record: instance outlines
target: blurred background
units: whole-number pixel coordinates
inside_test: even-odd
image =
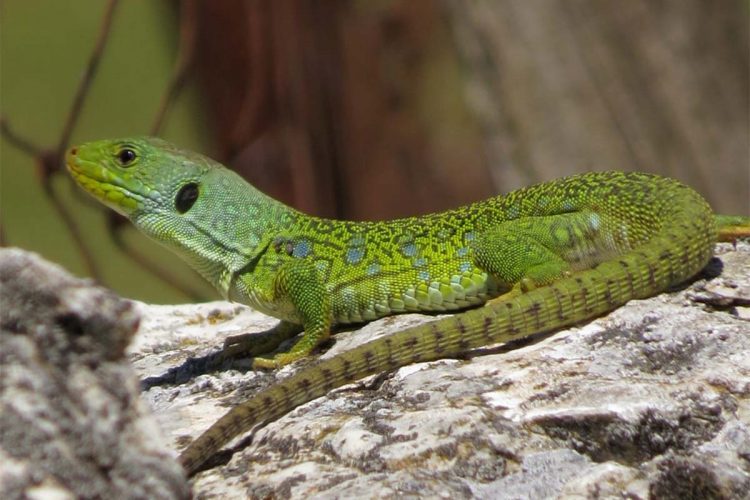
[[[570,0],[553,2],[537,0],[232,0],[210,1],[126,0],[5,0],[0,3],[0,104],[4,134],[0,146],[0,233],[3,245],[30,249],[80,275],[88,275],[128,297],[157,303],[215,299],[217,294],[182,263],[82,195],[63,171],[60,153],[67,144],[102,138],[155,133],[184,147],[202,152],[232,167],[260,189],[303,211],[321,216],[367,220],[413,215],[446,209],[537,182],[588,170],[642,170],[679,178],[703,193],[718,212],[750,214],[750,0]]]

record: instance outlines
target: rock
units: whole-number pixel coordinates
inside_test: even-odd
[[[231,461],[198,474],[191,482],[195,496],[221,498],[445,497],[466,498],[747,498],[750,490],[750,288],[750,244],[717,245],[718,256],[703,275],[678,291],[631,303],[598,320],[546,336],[478,352],[469,359],[413,364],[383,376],[370,377],[306,404],[233,444]],[[44,494],[60,490],[78,494],[89,480],[107,493],[116,487],[151,488],[144,496],[184,495],[182,477],[150,424],[132,425],[137,417],[133,378],[117,359],[134,327],[135,314],[111,295],[70,278],[60,281],[59,270],[48,265],[42,273],[28,272],[40,264],[25,254],[0,254],[3,308],[2,367],[14,367],[18,376],[2,377],[3,403],[0,480],[4,493]],[[155,306],[133,303],[143,320],[128,354],[142,380],[143,394],[174,449],[181,449],[235,404],[305,366],[304,361],[274,373],[248,371],[246,360],[208,374],[197,359],[219,350],[227,336],[269,329],[276,321],[235,303],[218,302],[185,306]],[[377,337],[435,318],[406,314],[377,321],[356,330],[340,332],[323,357],[329,357]],[[85,418],[73,419],[68,433],[60,424],[89,408],[105,409],[86,421],[92,428],[83,432]],[[114,437],[106,422],[132,422]],[[21,305],[11,316],[4,313],[9,296]],[[14,408],[26,420],[5,417],[7,408]],[[116,466],[130,462],[130,475],[120,475]],[[27,284],[6,288],[7,276]],[[59,462],[82,463],[82,468],[62,467]],[[121,451],[126,444],[142,451]],[[36,433],[50,437],[31,442]],[[87,303],[77,297],[101,297]],[[56,453],[63,446],[72,456]]]
[[[30,253],[14,249],[0,249],[0,478],[0,498],[185,498],[189,496],[189,486],[180,468],[140,398],[137,376],[125,356],[125,349],[137,329],[139,317],[129,302],[106,290],[70,276],[60,268]]]
[[[602,319],[537,339],[483,352],[467,360],[445,360],[407,366],[385,377],[372,377],[304,405],[240,441],[229,463],[198,474],[192,483],[196,494],[226,498],[261,497],[346,497],[371,498],[403,496],[506,498],[747,498],[750,487],[750,329],[747,292],[750,288],[750,244],[717,245],[718,258],[707,268],[710,274],[675,292],[630,303]],[[242,364],[208,375],[188,359],[219,350],[226,336],[265,330],[275,321],[238,305],[218,302],[191,306],[137,306],[145,319],[131,356],[146,385],[145,397],[179,450],[228,410],[265,386],[298,370],[304,362],[273,373],[251,372]],[[433,318],[415,314],[377,320],[355,331],[341,332],[326,358],[372,339]]]

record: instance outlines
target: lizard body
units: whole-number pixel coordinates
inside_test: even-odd
[[[270,358],[255,358],[256,367],[276,367],[303,357],[328,336],[333,325],[366,321],[406,311],[453,311],[490,302],[487,306],[392,334],[308,367],[263,391],[225,414],[184,451],[180,460],[191,474],[231,439],[341,385],[414,362],[454,356],[476,348],[550,331],[596,317],[633,299],[651,296],[695,275],[710,259],[718,225],[710,207],[696,192],[674,180],[641,173],[608,172],[584,174],[534,186],[442,213],[385,222],[336,221],[307,216],[259,192],[236,174],[209,159],[154,138],[97,141],[70,150],[67,165],[76,182],[107,205],[128,217],[140,230],[179,253],[228,299],[244,303],[283,320],[279,327],[261,340],[252,336],[225,347],[232,354],[256,355],[273,350],[280,342],[305,329],[290,351]],[[746,225],[746,217],[731,222]]]

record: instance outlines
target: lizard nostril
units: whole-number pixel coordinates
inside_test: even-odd
[[[76,148],[72,148],[71,150],[70,148],[70,155],[75,156],[77,154],[77,150]]]

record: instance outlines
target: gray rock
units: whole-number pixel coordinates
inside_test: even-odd
[[[70,276],[59,267],[46,262],[34,254],[12,249],[0,249],[0,494],[0,498],[184,498],[190,494],[187,481],[140,399],[137,377],[125,356],[125,350],[137,328],[139,319],[131,304],[108,291]]]
[[[538,339],[483,352],[469,360],[445,360],[407,366],[385,377],[373,377],[306,404],[235,444],[236,452],[227,464],[201,473],[192,481],[196,494],[221,498],[266,497],[319,498],[441,497],[470,498],[749,498],[750,485],[750,289],[750,244],[716,246],[721,258],[708,267],[721,276],[698,279],[685,288],[647,300],[633,301],[604,318]],[[272,373],[249,372],[242,364],[206,375],[187,359],[217,351],[227,336],[265,330],[275,322],[242,306],[218,302],[193,306],[138,306],[145,318],[132,357],[148,388],[144,393],[179,450],[230,408],[263,387],[300,369],[303,363]],[[328,357],[371,339],[433,318],[406,314],[373,322],[357,330],[338,333],[335,345],[322,355]]]
[[[750,244],[719,245],[711,276],[706,276],[675,292],[631,303],[596,321],[532,340],[482,351],[467,360],[445,360],[406,366],[392,374],[369,378],[299,407],[282,418],[235,442],[229,462],[198,474],[192,481],[196,496],[216,498],[378,498],[383,497],[534,498],[750,498]],[[30,435],[50,435],[38,446],[52,451],[19,451],[6,443],[5,428],[20,437],[19,418],[3,419],[0,477],[5,492],[44,493],[59,490],[77,493],[78,476],[62,473],[55,461],[72,459],[57,450],[64,445],[68,454],[85,448],[90,461],[96,450],[108,464],[126,459],[107,453],[123,443],[98,444],[112,433],[92,439],[81,431],[61,433],[59,423],[82,407],[109,408],[88,421],[95,428],[113,418],[108,403],[86,403],[89,390],[99,396],[129,393],[128,403],[135,403],[132,380],[113,367],[100,371],[122,351],[133,328],[133,312],[112,299],[78,304],[76,296],[107,293],[76,281],[57,286],[58,302],[24,289],[3,291],[2,297],[23,297],[18,314],[3,316],[3,329],[29,333],[3,336],[2,368],[20,360],[17,377],[3,377],[3,408],[40,409],[20,424]],[[142,393],[174,449],[180,449],[233,406],[261,388],[302,368],[305,362],[271,373],[249,371],[245,360],[208,374],[195,359],[219,350],[226,336],[269,329],[276,321],[247,308],[224,302],[183,306],[155,306],[133,303],[143,322],[128,353],[146,388]],[[144,447],[127,480],[146,488],[132,477],[149,477],[152,492],[183,494],[174,463],[166,455],[152,426],[143,424],[117,436]],[[321,356],[329,357],[377,337],[435,318],[417,315],[386,318],[337,335],[335,344]],[[7,398],[10,380],[37,380],[41,382],[17,384],[11,389],[23,397]],[[82,376],[62,368],[89,359]],[[58,319],[71,309],[86,327],[72,328],[76,321]],[[26,263],[10,273],[0,264],[0,277],[25,274]],[[95,482],[111,488],[114,468]],[[52,326],[35,327],[38,307]],[[56,402],[55,394],[74,394],[71,402]]]

